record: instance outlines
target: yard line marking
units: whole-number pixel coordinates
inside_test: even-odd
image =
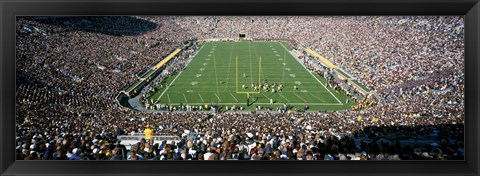
[[[184,97],[186,103],[187,102],[188,102],[186,97],[184,93],[182,93]]]
[[[252,42],[249,42],[249,51],[250,65],[250,69],[251,75],[249,76],[251,79],[251,83],[253,83],[253,78],[252,63],[251,48],[251,44],[250,43]]]
[[[337,106],[341,106],[344,104],[332,103],[306,103],[309,105],[322,105]],[[218,103],[218,105],[245,105],[245,103],[240,103],[241,102],[237,103]],[[187,103],[190,105],[204,105],[204,103]],[[305,103],[288,103],[291,105],[305,105]],[[256,103],[254,104],[263,105],[272,105],[269,103]],[[168,105],[178,105],[181,103],[172,103]]]
[[[230,92],[230,95],[234,98],[236,102],[239,102],[234,95]]]
[[[343,104],[329,89],[322,83],[321,82],[318,78],[314,76],[312,72],[308,71],[323,87],[336,99],[338,103]]]
[[[233,43],[229,46],[231,46],[230,49],[229,63],[227,67],[228,69],[227,74],[225,87],[224,92],[228,87],[228,86],[230,78],[230,66],[232,61],[233,47],[235,43]]]
[[[192,57],[194,57],[198,55],[199,52],[200,54],[200,52],[204,47],[206,44],[207,46],[207,42],[205,45],[201,45],[203,46],[196,52],[195,53]]]
[[[310,95],[319,100],[323,102],[325,102],[325,101],[311,93],[309,93]]]
[[[257,53],[256,49],[254,46],[253,48],[255,55],[255,57],[259,56]],[[265,79],[264,71],[263,73],[262,71],[261,76]],[[259,76],[260,78],[260,74],[259,72]],[[261,69],[261,68],[262,67],[258,68]],[[274,68],[276,67],[271,67]],[[261,56],[260,55],[260,57],[261,57]],[[253,82],[253,81],[252,80],[252,82]]]
[[[262,96],[263,95],[267,98],[269,97],[262,92]]]
[[[198,93],[199,97],[201,98],[202,102],[205,102],[202,96],[200,96],[202,95]]]
[[[157,99],[155,102],[156,104],[164,94],[175,81],[183,72],[182,70],[174,79],[166,88],[162,93]]]
[[[213,58],[214,64],[215,76],[216,80],[217,94],[219,92],[218,81],[217,70],[216,65],[215,52],[213,55],[214,60]]]
[[[168,93],[167,95],[169,103],[171,102],[169,95]]]
[[[289,100],[281,94],[279,94],[279,95],[290,103],[290,100]]]
[[[213,94],[218,98],[219,102],[222,102],[219,96],[215,93]]]
[[[216,93],[216,91],[206,91],[198,90],[195,92],[208,93]],[[326,91],[311,91],[309,92],[316,93],[329,93]],[[297,92],[299,91],[282,91],[282,93],[288,93]],[[233,91],[231,91],[220,91],[220,93],[229,93]],[[193,90],[191,91],[188,93],[193,92]],[[241,93],[246,93],[244,92],[238,92]],[[230,86],[233,88],[234,88],[234,86]],[[255,93],[259,93],[257,92],[252,92]]]
[[[306,100],[299,96],[295,93],[294,94],[295,96],[299,98],[305,102],[308,102]]]
[[[183,72],[182,70],[175,78],[167,87],[157,99],[155,102],[156,104],[164,94],[175,81]],[[206,44],[204,45],[202,45],[202,47],[191,57],[195,57],[204,47],[206,45],[208,45]],[[184,68],[188,68],[186,67],[193,61],[191,61],[187,63]]]
[[[337,101],[338,103],[343,104],[328,88],[316,77],[315,77],[311,71],[307,69],[306,71],[310,73],[312,76],[313,77],[329,92]],[[296,59],[293,60],[297,60],[297,62],[301,63],[299,64],[301,65],[306,69],[304,65],[299,61]],[[281,42],[280,45],[284,47],[286,49],[287,49]],[[293,58],[293,55],[292,56]]]
[[[285,79],[285,70],[286,64],[283,64],[282,77],[282,84],[285,84],[284,77]],[[284,53],[283,62],[286,63],[286,57],[285,59],[286,55],[286,47],[284,51]]]

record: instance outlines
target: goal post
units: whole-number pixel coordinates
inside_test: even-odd
[[[238,77],[238,55],[236,58],[236,93],[239,94],[257,94],[261,93],[261,92],[260,88],[259,91],[252,91],[248,92],[240,91],[238,89],[239,85],[237,84],[239,84]],[[259,68],[258,85],[262,84],[261,83],[261,56],[259,59]]]
[[[247,100],[247,106],[249,106],[249,102],[250,94],[259,94],[261,93],[261,89],[259,87],[258,91],[239,91],[238,89],[239,85],[238,76],[238,56],[236,56],[236,94],[246,94]],[[260,87],[261,83],[261,57],[259,57],[259,65],[258,80],[258,84]]]

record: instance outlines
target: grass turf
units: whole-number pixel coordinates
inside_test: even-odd
[[[157,87],[158,91],[150,97],[156,103],[176,105],[181,103],[195,105],[200,105],[214,103],[225,106],[242,106],[248,110],[252,110],[255,106],[270,107],[283,106],[284,102],[302,110],[304,105],[308,105],[311,110],[336,110],[349,109],[354,104],[351,99],[346,103],[347,96],[336,92],[331,88],[327,86],[323,78],[305,69],[302,64],[289,53],[285,43],[275,42],[246,42],[209,42],[204,44],[183,71],[166,79],[168,86],[163,88]],[[247,96],[245,92],[255,92],[251,87],[251,83],[259,83],[263,83],[266,79],[269,84],[280,83],[284,86],[283,91],[274,93],[270,92],[249,93],[251,106],[246,107]],[[249,88],[242,90],[242,84]],[[270,105],[270,99],[274,100],[274,104]],[[298,86],[298,90],[294,90],[294,86]],[[236,61],[238,57],[238,66]]]

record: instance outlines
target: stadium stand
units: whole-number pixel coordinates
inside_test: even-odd
[[[292,17],[272,16],[268,17],[174,16],[146,17],[17,17],[16,24],[16,159],[21,160],[464,160],[464,46],[463,17],[452,16],[430,17],[415,16],[325,17],[296,16]],[[165,111],[156,113],[130,110],[117,102],[118,93],[137,81],[136,73],[143,73],[186,42],[200,39],[233,38],[240,33],[247,33],[249,37],[256,39],[289,39],[291,47],[306,46],[348,73],[343,78],[350,76],[376,92],[378,102],[365,95],[352,110],[323,112],[277,111],[256,112],[234,111],[215,113],[206,111],[186,112]],[[192,46],[167,63],[152,84],[160,84],[162,80],[184,68],[197,46]],[[315,59],[306,56],[306,67],[322,76],[328,69]],[[341,78],[330,76],[331,83],[355,94],[353,83],[341,83]],[[151,140],[144,139],[142,135],[147,125],[151,126],[154,133]],[[145,93],[151,92],[153,88],[146,86]]]

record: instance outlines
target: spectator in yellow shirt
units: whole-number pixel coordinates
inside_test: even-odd
[[[146,140],[150,140],[152,135],[153,135],[153,130],[148,126],[150,125],[147,125],[145,131],[144,129],[144,134],[146,138]]]

